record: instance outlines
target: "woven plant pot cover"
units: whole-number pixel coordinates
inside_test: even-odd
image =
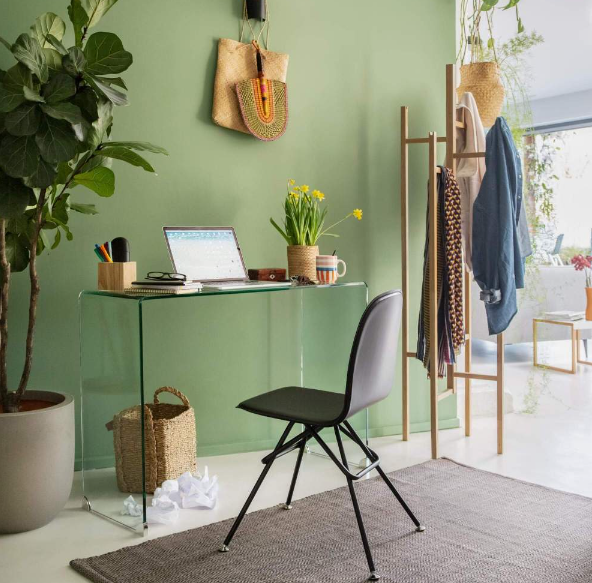
[[[242,117],[236,89],[238,83],[257,77],[256,51],[252,43],[244,43],[228,39],[220,39],[218,47],[218,57],[214,88],[212,119],[218,125],[246,133],[251,133],[245,124]],[[286,83],[289,56],[285,54],[261,50],[264,59],[266,78]]]
[[[290,277],[299,276],[305,276],[312,280],[316,280],[316,258],[319,254],[319,250],[318,246],[291,245],[287,247],[288,269]]]
[[[480,62],[461,66],[461,83],[457,91],[458,99],[466,92],[471,92],[475,99],[483,125],[488,128],[493,126],[502,109],[504,100],[505,90],[500,78],[498,66],[496,62]]]
[[[144,429],[146,492],[153,493],[165,480],[176,479],[186,471],[196,473],[196,435],[194,411],[184,394],[172,387],[161,387],[154,393],[154,403],[146,404],[144,408]],[[113,430],[117,483],[121,492],[142,493],[142,473],[141,406],[135,406],[119,412],[113,419]],[[162,392],[169,392],[179,397],[183,404],[160,403],[157,396]]]

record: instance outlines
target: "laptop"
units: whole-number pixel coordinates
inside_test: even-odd
[[[202,282],[204,290],[233,290],[247,288],[273,288],[290,287],[290,282],[251,281],[248,276],[239,243],[233,227],[163,227],[164,234],[170,258],[175,272],[185,275],[188,282]]]

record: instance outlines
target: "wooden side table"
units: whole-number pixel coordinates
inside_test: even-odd
[[[581,359],[581,337],[581,330],[592,330],[592,321],[584,320],[571,321],[565,320],[554,320],[535,318],[533,321],[533,362],[534,366],[571,374],[576,374],[577,370],[577,364],[592,365],[591,361]],[[570,369],[541,364],[538,362],[537,337],[537,330],[538,324],[544,324],[564,326],[570,328],[572,348],[571,346],[572,365]]]

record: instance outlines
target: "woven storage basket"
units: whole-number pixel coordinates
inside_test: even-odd
[[[459,98],[466,92],[473,93],[483,125],[488,128],[494,125],[495,121],[500,114],[503,106],[505,91],[500,78],[498,66],[496,62],[479,62],[461,66],[461,84],[457,90],[457,94]]]
[[[299,276],[305,276],[312,280],[316,280],[316,258],[319,253],[318,246],[292,245],[287,247],[288,267],[290,277]]]
[[[146,493],[153,493],[165,480],[177,478],[186,471],[196,473],[196,435],[194,411],[185,395],[173,387],[161,387],[155,391],[153,403],[144,406],[145,481]],[[113,429],[117,482],[120,492],[142,493],[142,473],[141,406],[135,406],[122,411],[115,416],[112,423],[107,424],[108,429]],[[178,397],[183,404],[160,403],[158,397],[161,392],[168,392]]]

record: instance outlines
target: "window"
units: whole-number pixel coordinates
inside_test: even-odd
[[[529,195],[531,222],[535,243],[535,261],[540,264],[551,264],[555,265],[568,264],[572,256],[579,253],[587,255],[592,254],[592,126],[573,129],[536,133],[525,137],[527,152],[526,160],[527,178],[526,190]]]

